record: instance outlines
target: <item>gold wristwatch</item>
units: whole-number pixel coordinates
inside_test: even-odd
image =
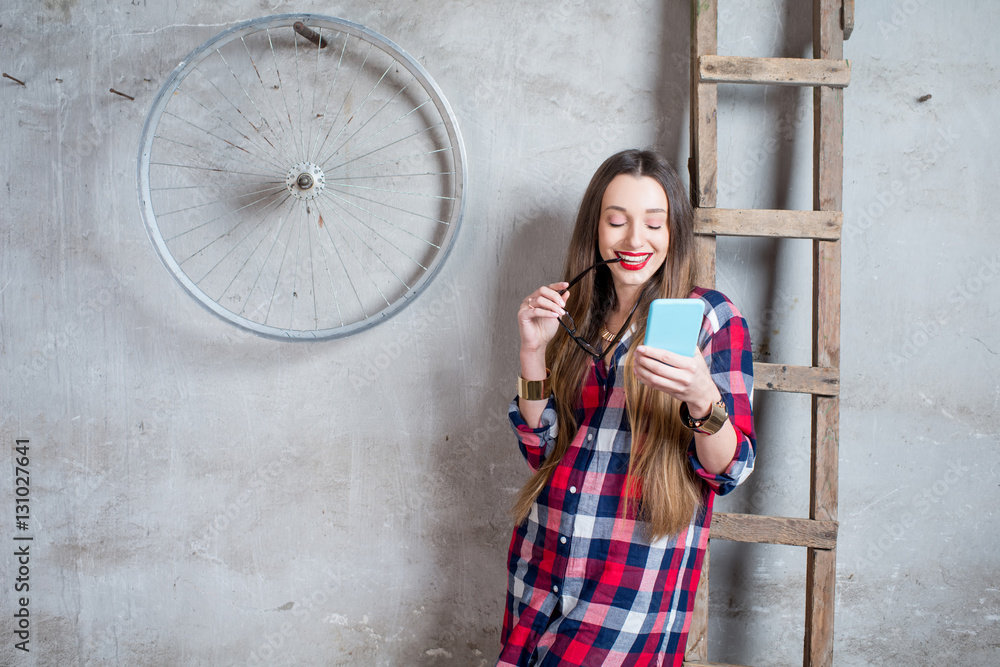
[[[712,409],[709,415],[701,419],[693,419],[690,414],[686,403],[681,403],[679,410],[679,414],[683,423],[690,429],[698,433],[709,435],[717,433],[722,427],[728,419],[728,412],[723,399],[712,404]]]

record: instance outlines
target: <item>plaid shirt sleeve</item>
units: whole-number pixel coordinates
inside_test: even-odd
[[[558,433],[557,419],[554,400],[551,396],[540,418],[539,428],[534,429],[530,428],[521,416],[517,397],[510,404],[508,414],[512,426],[517,436],[520,450],[533,471],[537,471],[554,447]]]
[[[748,478],[753,469],[755,457],[755,437],[752,418],[753,364],[750,338],[747,324],[733,303],[718,291],[697,288],[692,295],[700,297],[705,303],[706,311],[699,343],[715,383],[719,388],[737,437],[737,447],[733,458],[726,471],[716,476],[707,472],[698,460],[693,436],[689,446],[689,458],[696,473],[719,495],[727,494]]]

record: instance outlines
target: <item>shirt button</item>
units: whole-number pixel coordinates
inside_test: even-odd
[[[560,542],[561,544],[565,544],[567,543],[567,539],[565,536],[561,536],[560,538]]]
[[[558,585],[554,585],[552,590],[553,590],[554,593],[558,593],[559,592],[559,588]]]
[[[577,488],[575,486],[571,486],[569,489],[569,490],[571,494],[575,494],[577,492]]]
[[[592,441],[594,436],[592,435],[594,434],[590,433],[587,436],[587,440],[590,441]]]

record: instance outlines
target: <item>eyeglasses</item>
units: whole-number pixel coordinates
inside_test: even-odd
[[[560,317],[558,321],[570,337],[586,352],[594,358],[595,362],[601,361],[608,353],[618,345],[628,328],[632,317],[641,299],[637,299],[621,328],[613,339],[602,352],[577,335],[576,323],[568,313]],[[560,295],[564,294],[590,272],[603,265],[620,262],[621,258],[616,258],[599,261],[582,272],[571,280],[566,288],[559,291]]]

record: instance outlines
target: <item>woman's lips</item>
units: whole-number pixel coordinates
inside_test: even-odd
[[[638,271],[644,268],[652,256],[652,253],[638,254],[630,254],[618,252],[616,253],[617,257],[621,259],[619,265],[629,271]]]

